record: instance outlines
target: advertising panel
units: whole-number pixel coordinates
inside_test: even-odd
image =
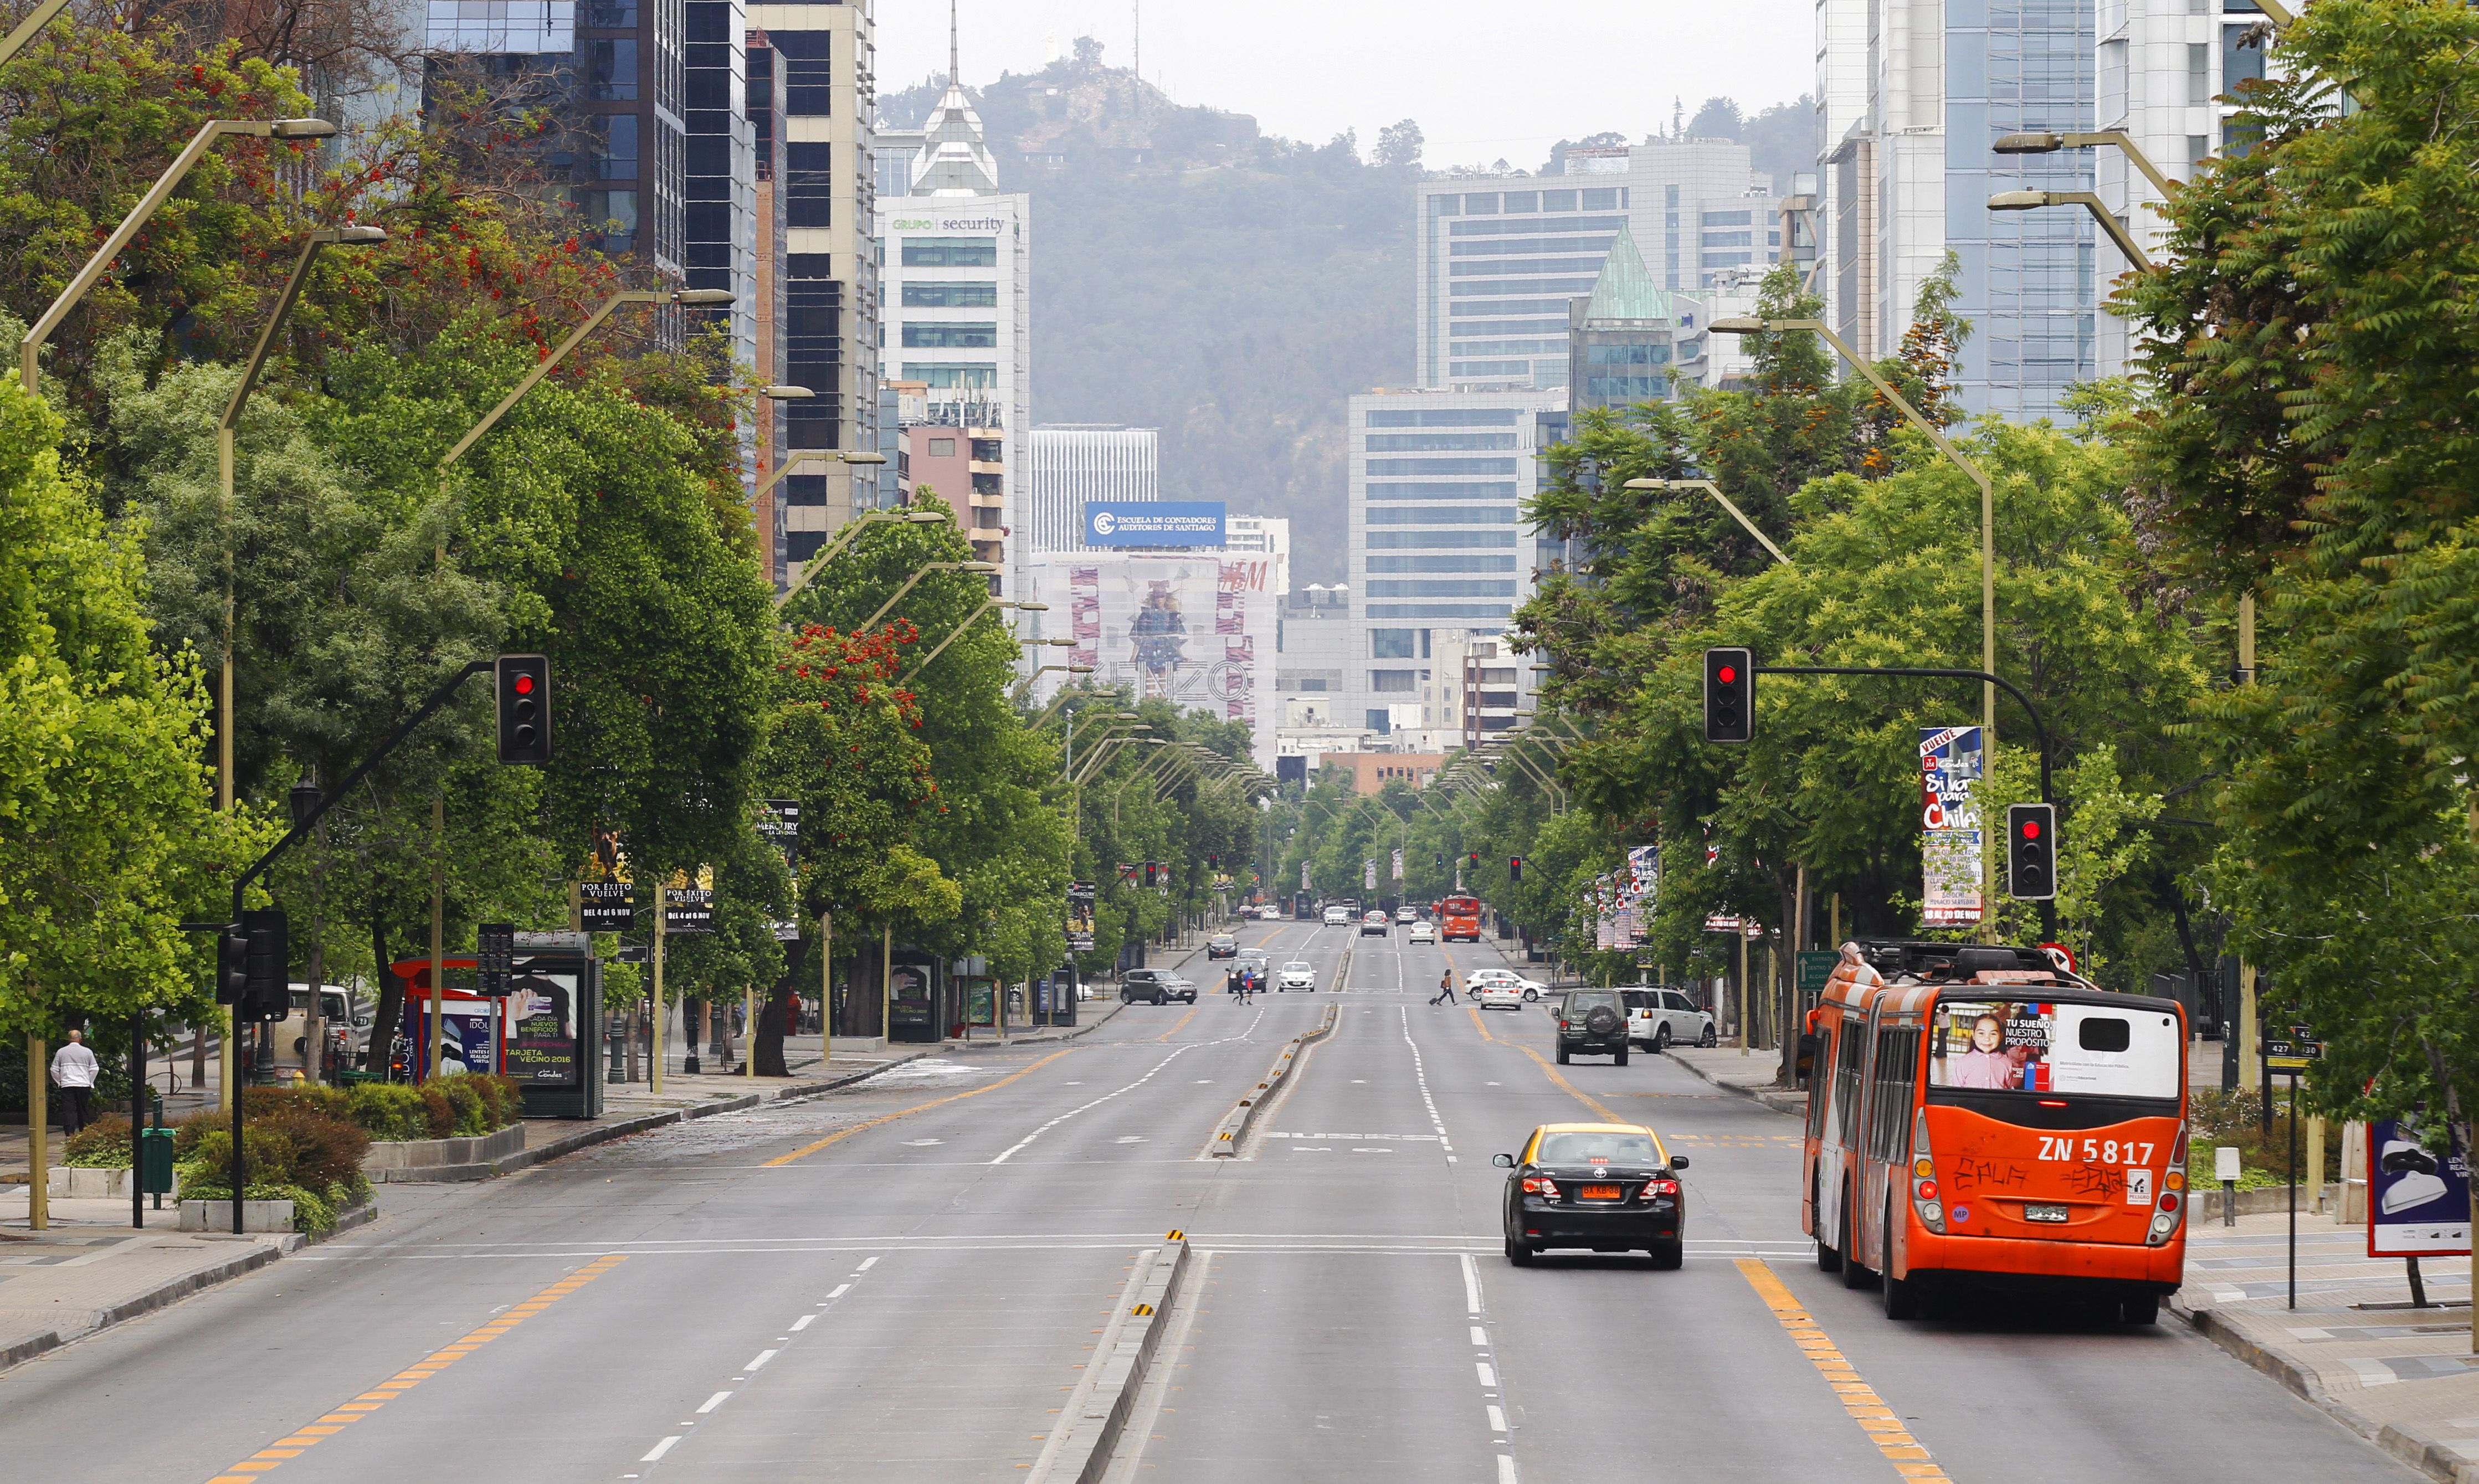
[[[587,932],[628,932],[633,925],[633,889],[624,838],[616,830],[597,830],[591,834],[589,858],[580,872],[580,927]]]
[[[2461,1150],[2441,1157],[2425,1147],[2415,1123],[2381,1120],[2368,1123],[2368,1252],[2371,1257],[2402,1257],[2465,1254],[2471,1250],[2468,1159]]]
[[[1072,952],[1092,952],[1095,946],[1095,911],[1097,897],[1096,883],[1089,882],[1071,882],[1067,890],[1067,947]]]
[[[1939,1000],[1930,1050],[1930,1086],[1942,1087],[2174,1099],[2178,1097],[2183,1036],[2176,1015],[2069,1003]]]
[[[1251,726],[1256,765],[1272,769],[1276,713],[1272,708],[1276,609],[1282,596],[1274,591],[1271,557],[1207,553],[1151,556],[1085,551],[1035,556],[1028,566],[1038,600],[1050,605],[1048,624],[1066,613],[1069,664],[1091,667],[1089,684],[1125,689],[1136,700],[1158,698]]]
[[[1920,729],[1919,753],[1923,781],[1922,829],[1923,871],[1922,922],[1930,927],[1977,924],[1984,914],[1982,888],[1982,834],[1973,792],[1983,772],[1982,729],[1977,726]]]
[[[1086,500],[1084,519],[1086,543],[1096,548],[1162,547],[1221,547],[1225,539],[1225,503],[1217,501],[1112,501]]]
[[[575,973],[549,973],[521,962],[513,982],[513,992],[507,1002],[510,1029],[503,1061],[505,1074],[523,1084],[547,1087],[569,1087],[576,1083],[577,977]]]

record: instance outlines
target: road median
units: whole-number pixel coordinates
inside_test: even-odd
[[[1111,1465],[1129,1416],[1155,1362],[1188,1267],[1188,1247],[1183,1232],[1174,1230],[1161,1246],[1145,1250],[1122,1295],[1121,1305],[1106,1329],[1069,1403],[1070,1414],[1027,1478],[1030,1484],[1100,1484]]]
[[[1247,1135],[1260,1113],[1278,1096],[1297,1063],[1296,1059],[1307,1046],[1329,1036],[1338,1025],[1340,1005],[1326,1006],[1318,1028],[1291,1038],[1275,1060],[1265,1078],[1237,1103],[1215,1128],[1207,1147],[1210,1158],[1230,1158],[1238,1156]]]

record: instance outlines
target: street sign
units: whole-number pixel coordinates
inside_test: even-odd
[[[2287,1028],[2288,1035],[2277,1037],[2268,1036],[2263,1044],[2263,1060],[2266,1067],[2273,1070],[2303,1070],[2325,1056],[2325,1043],[2313,1037],[2312,1028],[2304,1025],[2293,1025]]]
[[[1802,951],[1796,955],[1796,982],[1799,994],[1809,1000],[1821,997],[1838,961],[1839,954],[1832,951]]]

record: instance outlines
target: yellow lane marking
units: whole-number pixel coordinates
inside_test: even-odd
[[[1202,1008],[1202,1000],[1192,1005],[1188,1011],[1167,1031],[1156,1038],[1159,1042],[1166,1042],[1184,1029]]]
[[[207,1484],[246,1484],[345,1430],[345,1425],[367,1419],[395,1397],[473,1352],[522,1321],[503,1317],[487,1329],[470,1334],[389,1380],[386,1391],[368,1392],[317,1420],[317,1424],[302,1426],[211,1478]],[[586,1266],[570,1278],[526,1301],[526,1318],[626,1261],[626,1255],[610,1255]]]
[[[1877,1395],[1770,1267],[1760,1261],[1740,1258],[1735,1264],[1784,1330],[1835,1393],[1847,1413],[1901,1476],[1906,1479],[1947,1480],[1925,1447],[1904,1428],[1901,1419]]]
[[[1573,1085],[1546,1058],[1529,1046],[1517,1043],[1511,1043],[1537,1063],[1553,1083],[1600,1115],[1604,1121],[1614,1123],[1637,1123],[1641,1121],[1623,1116],[1598,1100],[1587,1094]]]
[[[794,1163],[855,1135],[908,1115],[1003,1087],[1067,1055],[1076,1048],[1068,1048],[1051,1054],[1010,1075],[983,1087],[934,1099],[856,1124],[781,1156],[763,1162],[766,1167],[785,1165]]]

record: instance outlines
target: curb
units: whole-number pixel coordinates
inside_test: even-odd
[[[1075,1484],[1100,1484],[1112,1464],[1130,1411],[1146,1379],[1186,1270],[1188,1249],[1184,1234],[1175,1233],[1154,1256],[1152,1267],[1137,1286],[1130,1315],[1109,1355],[1095,1357],[1100,1376],[1067,1437],[1052,1477],[1064,1478],[1073,1460]]]
[[[996,1040],[960,1042],[941,1048],[960,1052],[984,1052],[1071,1041],[1099,1029],[1125,1008],[1126,1002],[1113,999],[1088,1023],[1080,1024],[1061,1034],[1035,1032],[1020,1036],[1012,1036],[1003,1043]]]
[[[240,1252],[225,1261],[168,1281],[107,1309],[94,1311],[95,1322],[70,1332],[51,1331],[0,1348],[0,1373],[73,1342],[172,1304],[188,1296],[269,1265],[294,1252],[371,1222],[378,1216],[374,1199],[341,1212],[335,1226],[326,1233],[287,1233],[270,1242],[251,1241],[247,1252]]]
[[[2227,1354],[2272,1379],[2347,1429],[2442,1484],[2468,1484],[2479,1475],[2449,1445],[2433,1442],[2398,1424],[2376,1424],[2323,1389],[2311,1371],[2239,1332],[2212,1309],[2191,1310],[2172,1295],[2165,1307]]]
[[[1692,1062],[1666,1051],[1662,1055],[1714,1087],[1751,1099],[1776,1113],[1805,1119],[1808,1106],[1808,1094],[1771,1087],[1751,1088],[1724,1083]]]
[[[1340,1005],[1328,1005],[1318,1029],[1292,1037],[1255,1090],[1237,1104],[1217,1125],[1210,1144],[1210,1158],[1219,1159],[1235,1158],[1258,1114],[1279,1092],[1283,1080],[1294,1064],[1293,1058],[1309,1045],[1331,1035],[1339,1023]]]

